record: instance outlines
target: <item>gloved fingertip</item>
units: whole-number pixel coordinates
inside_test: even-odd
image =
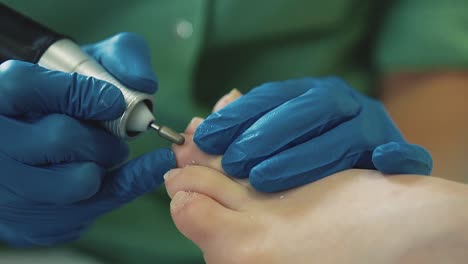
[[[140,188],[139,192],[142,194],[151,190],[155,187],[160,184],[164,181],[163,177],[166,172],[176,167],[176,162],[175,155],[171,149],[162,148],[143,155],[129,162],[126,166],[131,169],[132,178],[131,180]]]
[[[113,196],[118,198],[121,203],[125,203],[153,190],[157,187],[164,181],[163,177],[166,172],[176,167],[175,155],[170,149],[158,149],[158,150],[148,153],[130,161],[115,171],[111,182],[106,185],[106,192],[111,192]]]
[[[292,172],[288,170],[284,171],[278,170],[278,168],[272,168],[275,167],[270,165],[277,162],[273,160],[267,160],[257,165],[251,169],[249,176],[249,182],[254,189],[260,192],[269,193],[273,193],[288,190],[288,189],[304,185],[315,180],[315,173],[313,178],[312,176],[302,177],[301,175],[287,174],[284,173]]]
[[[162,183],[164,174],[168,171],[172,169],[176,168],[176,160],[174,152],[171,149],[161,148],[145,155],[142,157],[145,161],[144,172],[152,173],[158,183]]]
[[[385,174],[407,174],[430,175],[433,167],[433,161],[431,156],[427,150],[420,146],[401,142],[391,142],[378,146],[373,152],[372,157],[372,161],[377,170],[378,170]]]
[[[224,143],[225,141],[219,133],[217,133],[218,130],[214,124],[210,121],[205,120],[199,125],[194,134],[193,140],[199,149],[208,154],[213,155],[223,155],[227,147]]]
[[[222,161],[221,160],[223,170],[230,176],[237,178],[247,178],[249,175],[249,169],[247,168],[246,155],[242,152],[231,152],[226,155],[223,156]]]
[[[287,187],[286,187],[284,182],[272,180],[267,180],[261,175],[256,174],[258,173],[252,173],[249,177],[249,182],[252,187],[256,190],[260,192],[267,193],[272,193],[280,191],[289,188]]]

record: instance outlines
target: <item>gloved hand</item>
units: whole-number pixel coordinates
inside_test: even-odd
[[[125,109],[125,101],[120,91],[112,85],[90,77],[47,70],[37,65],[19,61],[8,61],[0,64],[0,128],[2,132],[0,141],[0,240],[16,246],[50,245],[75,239],[99,216],[151,190],[162,182],[163,173],[175,166],[173,153],[165,148],[132,161],[119,168],[111,170],[127,159],[128,145],[95,124],[99,120],[111,120],[120,116]],[[149,63],[148,51],[142,39],[135,35],[126,33],[85,48],[89,52],[120,80],[127,85],[149,93],[157,90],[157,84]]]
[[[237,177],[249,177],[250,184],[258,190],[265,192],[275,192],[306,184],[337,172],[352,168],[376,169],[386,174],[418,174],[429,175],[432,169],[432,160],[430,154],[420,146],[408,144],[390,118],[381,103],[359,93],[339,78],[309,78],[268,83],[259,86],[219,111],[212,114],[199,126],[194,135],[194,140],[200,149],[210,154],[223,155],[222,164],[223,168],[229,175]]]

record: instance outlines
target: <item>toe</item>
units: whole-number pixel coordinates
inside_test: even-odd
[[[194,117],[189,123],[184,133],[184,134],[189,135],[193,135],[198,126],[204,121],[204,119],[200,117]]]
[[[235,234],[237,229],[241,230],[242,221],[241,214],[225,207],[221,204],[206,195],[194,192],[179,191],[173,195],[170,208],[173,220],[180,232],[195,243],[204,251],[208,250],[218,243],[217,241],[222,241],[226,240],[226,236],[231,233]]]
[[[234,210],[239,211],[246,206],[249,196],[249,189],[242,185],[235,182],[231,179],[218,171],[213,169],[201,166],[188,166],[186,167],[169,171],[165,176],[165,180],[166,188],[170,197],[173,197],[178,191],[188,191],[200,193],[208,196],[215,200],[224,206]]]
[[[215,112],[223,108],[243,95],[236,89],[233,89],[227,94],[220,98],[213,108],[212,112]]]
[[[210,155],[203,152],[199,149],[193,141],[193,135],[189,134],[185,134],[185,142],[183,145],[179,145],[173,144],[172,149],[176,156],[177,167],[185,167],[189,165],[200,165],[212,168],[217,170],[223,172],[221,161],[221,156]]]

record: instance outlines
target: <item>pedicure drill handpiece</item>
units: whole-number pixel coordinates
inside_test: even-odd
[[[25,16],[0,3],[0,63],[10,59],[16,59],[35,63],[46,68],[66,72],[74,72],[109,82],[121,90],[127,105],[126,111],[118,119],[102,122],[102,126],[115,135],[124,139],[132,139],[151,128],[157,131],[161,137],[179,145],[184,143],[184,137],[171,129],[157,124],[152,113],[153,99],[151,95],[135,91],[127,88],[109,73],[89,55],[82,51],[78,45],[66,37],[53,31]]]

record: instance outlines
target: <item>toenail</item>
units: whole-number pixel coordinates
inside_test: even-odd
[[[176,175],[180,173],[180,169],[172,169],[165,173],[163,177],[166,182],[169,178],[176,176],[174,175]]]
[[[189,201],[192,196],[193,196],[193,192],[178,191],[174,196],[170,204],[171,211],[176,211],[180,209],[185,205],[187,201]]]

